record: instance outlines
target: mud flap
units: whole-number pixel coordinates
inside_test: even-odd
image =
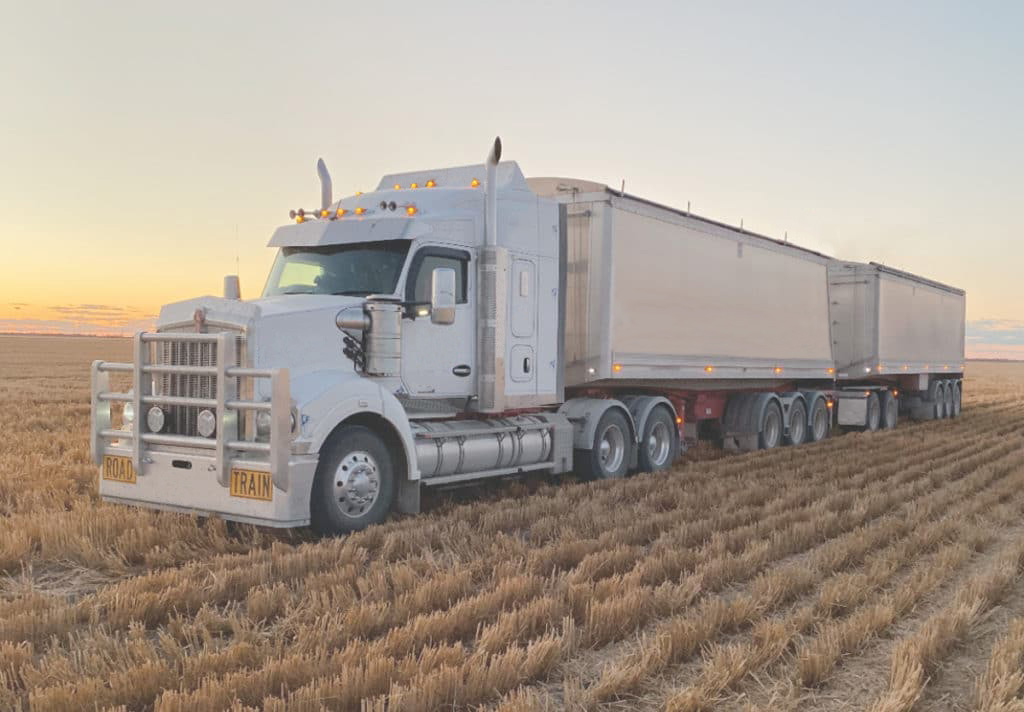
[[[420,514],[420,482],[403,478],[398,485],[395,501],[394,508],[397,512],[405,514]]]

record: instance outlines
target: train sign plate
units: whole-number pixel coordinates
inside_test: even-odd
[[[102,474],[103,479],[130,484],[136,484],[136,474],[130,457],[109,455],[104,455],[103,459]]]
[[[271,501],[273,488],[271,476],[269,472],[236,469],[232,469],[230,479],[230,494],[233,496],[267,501]]]

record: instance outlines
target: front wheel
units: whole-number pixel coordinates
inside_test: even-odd
[[[312,487],[310,506],[312,528],[321,534],[334,535],[357,531],[384,520],[390,510],[396,487],[395,475],[391,457],[382,439],[370,429],[362,426],[345,426],[336,432],[322,451]]]
[[[645,472],[656,472],[668,469],[677,456],[678,449],[676,424],[670,412],[663,406],[657,406],[648,416],[644,425],[638,456],[639,470]]]

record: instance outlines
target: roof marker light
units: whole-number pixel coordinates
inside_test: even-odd
[[[417,209],[415,205],[411,204],[407,206],[406,205],[406,209],[407,215],[412,216],[416,214],[417,213]]]
[[[470,184],[472,186],[471,187],[475,188],[479,186],[480,182],[477,178],[473,178]]]
[[[348,211],[347,210],[343,208],[339,208],[336,212],[336,217],[340,218],[346,215]]]
[[[433,179],[429,179],[425,184],[427,188],[431,188],[436,187],[436,183]]]
[[[328,216],[330,211],[327,209],[322,209],[320,212],[320,217],[323,218],[327,218]]]
[[[295,219],[297,224],[299,224],[303,223],[305,219],[303,215],[297,215]]]
[[[418,183],[414,182],[410,184],[410,189],[415,189],[419,188],[419,187]]]
[[[393,187],[394,190],[401,190],[401,188],[400,184],[395,183]]]
[[[357,207],[354,211],[356,215],[363,215],[366,211],[367,210],[363,207]]]

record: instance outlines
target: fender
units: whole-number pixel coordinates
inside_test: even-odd
[[[296,379],[293,393],[308,392],[313,385],[317,395],[299,405],[302,421],[302,439],[307,441],[309,453],[318,453],[326,440],[339,424],[355,415],[369,413],[380,416],[393,427],[401,442],[409,468],[408,480],[420,480],[413,436],[404,408],[395,396],[376,383],[365,378],[342,374],[318,372]]]
[[[621,401],[610,398],[576,398],[568,401],[561,406],[558,412],[569,418],[573,425],[574,435],[573,448],[588,450],[592,448],[594,435],[599,421],[606,411],[613,408],[619,409],[626,418],[630,428],[632,440],[636,444],[638,437],[637,427],[632,413]]]
[[[676,409],[668,399],[662,396],[630,395],[622,397],[622,401],[630,411],[634,421],[638,439],[644,431],[647,419],[656,406],[663,405],[668,409],[673,419],[677,417]]]

